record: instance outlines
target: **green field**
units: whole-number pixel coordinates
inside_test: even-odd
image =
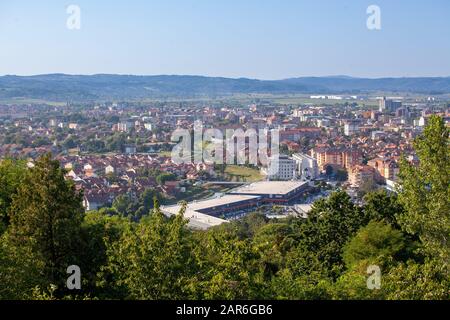
[[[64,106],[68,103],[64,102],[62,102],[50,101],[41,99],[21,98],[13,98],[9,99],[1,98],[0,100],[0,104],[8,105],[12,105],[37,104],[44,104],[52,106]]]
[[[260,181],[263,180],[263,176],[261,175],[259,170],[243,166],[233,165],[228,165],[225,170],[225,174],[230,178],[235,181],[250,182]]]
[[[160,151],[158,154],[158,156],[163,157],[171,157],[172,153],[171,151]]]

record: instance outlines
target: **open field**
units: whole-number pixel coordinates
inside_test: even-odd
[[[235,179],[245,182],[253,182],[263,180],[263,176],[261,174],[259,170],[243,166],[233,165],[228,165],[225,170],[225,174],[229,176],[232,180]]]
[[[20,98],[16,98],[14,99],[0,99],[0,104],[9,105],[16,105],[37,104],[44,104],[54,106],[64,106],[67,104],[64,102],[60,102],[43,100],[39,99]]]

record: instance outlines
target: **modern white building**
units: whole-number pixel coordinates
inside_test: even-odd
[[[296,174],[297,178],[304,181],[308,181],[316,179],[319,175],[320,171],[319,170],[318,163],[316,159],[306,154],[298,153],[291,156],[296,163]]]
[[[266,174],[268,179],[274,181],[287,181],[296,179],[296,161],[289,157],[285,155],[278,155],[280,156],[270,158],[269,161],[268,168],[263,170],[263,173]]]

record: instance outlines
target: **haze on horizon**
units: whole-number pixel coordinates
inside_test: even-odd
[[[60,1],[3,0],[0,4],[0,74],[29,75],[55,73],[78,74],[122,74],[145,75],[177,74],[260,79],[284,79],[293,77],[342,75],[367,78],[395,77],[450,76],[450,18],[450,2],[446,0],[425,1],[387,0],[323,1],[271,0],[221,1],[200,0],[128,1],[84,0]],[[66,26],[67,14],[66,9],[71,3],[81,8],[81,30],[69,30]],[[367,7],[374,4],[381,8],[381,30],[370,30],[366,27]]]

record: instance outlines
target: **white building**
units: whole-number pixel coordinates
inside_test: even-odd
[[[105,173],[106,175],[111,174],[113,174],[115,171],[114,167],[110,165],[108,165],[105,169]]]
[[[359,124],[355,122],[349,122],[344,125],[344,133],[346,136],[350,136],[358,132],[359,132]]]
[[[418,126],[422,127],[426,126],[427,122],[427,119],[426,118],[422,116],[419,120],[418,122]]]
[[[296,177],[296,161],[289,157],[285,155],[280,155],[277,157],[273,157],[269,159],[268,168],[262,171],[267,175],[269,180],[278,180],[283,181],[294,180]]]
[[[316,159],[306,154],[297,153],[292,156],[293,159],[296,163],[296,176],[300,179],[306,181],[312,180],[316,179],[319,175],[319,170],[318,163]]]

